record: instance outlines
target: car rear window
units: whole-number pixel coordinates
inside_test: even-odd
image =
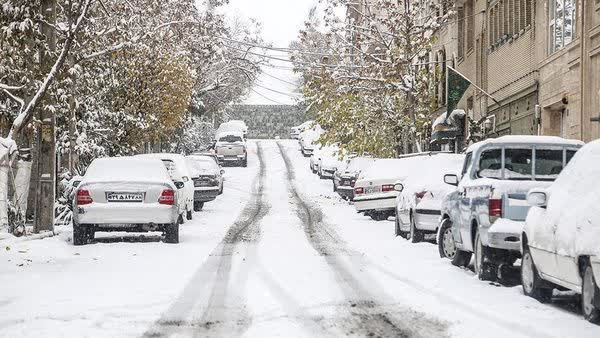
[[[553,181],[558,177],[564,166],[564,158],[563,160],[564,149],[553,148],[551,149],[536,148],[534,156],[533,148],[525,147],[521,148],[504,148],[504,162],[502,162],[502,149],[491,149],[483,151],[480,155],[478,177],[483,177],[496,179]],[[575,150],[568,150],[566,156],[566,163],[575,155]]]
[[[221,142],[241,142],[242,140],[243,139],[239,136],[232,135],[228,135],[223,137],[222,137],[218,140]]]

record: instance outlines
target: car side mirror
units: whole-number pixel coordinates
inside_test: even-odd
[[[181,189],[184,188],[185,185],[184,182],[180,181],[175,181],[174,184],[175,185],[177,189]]]
[[[72,185],[74,188],[77,188],[81,182],[82,181],[74,181]]]
[[[399,183],[396,183],[394,186],[394,190],[398,192],[402,192],[404,188],[403,184]]]
[[[548,198],[547,192],[545,190],[541,189],[532,189],[528,192],[527,197],[527,202],[530,206],[539,207],[543,208],[547,206]]]
[[[221,169],[220,172],[221,175],[225,174],[225,170],[223,169]]]
[[[454,186],[458,186],[459,182],[458,176],[453,174],[446,174],[448,175],[444,175],[444,183]]]

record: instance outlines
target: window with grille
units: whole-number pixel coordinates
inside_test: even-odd
[[[510,40],[510,38],[516,39],[522,33],[526,30],[531,28],[533,15],[533,10],[535,7],[535,0],[501,0],[490,6],[489,29],[489,40],[492,47],[497,46]],[[577,0],[548,0],[556,2],[573,1]],[[575,17],[574,11],[567,19]],[[572,33],[569,34],[574,37],[574,28]]]
[[[474,0],[470,0],[466,2],[466,5],[465,10],[466,8],[467,36],[466,38],[467,42],[467,50],[471,50],[473,49],[474,39]]]
[[[576,0],[549,0],[548,13],[549,37],[548,41],[549,53],[553,53],[563,48],[570,43],[571,43],[576,35]]]
[[[463,7],[459,7],[457,11],[458,17],[458,35],[457,33],[458,39],[458,57],[461,58],[464,56],[464,30],[465,32],[464,25],[464,9]]]

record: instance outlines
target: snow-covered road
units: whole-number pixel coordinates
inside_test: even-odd
[[[478,281],[471,271],[459,269],[440,259],[435,246],[429,243],[413,244],[393,236],[393,221],[374,222],[358,214],[332,191],[330,180],[320,180],[308,170],[308,159],[301,157],[294,141],[258,141],[251,144],[249,168],[226,168],[225,193],[181,227],[181,244],[175,245],[163,244],[158,236],[105,235],[93,244],[82,247],[71,246],[69,229],[54,238],[26,241],[0,240],[0,337],[80,337],[233,336],[256,337],[276,336],[295,337],[300,336],[511,337],[600,337],[600,328],[586,322],[568,302],[559,300],[547,305],[523,296],[520,287],[501,287]]]

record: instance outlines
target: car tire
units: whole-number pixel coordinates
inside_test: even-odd
[[[202,210],[204,205],[204,202],[194,202],[194,211],[198,212]]]
[[[374,212],[370,215],[373,220],[378,221],[383,221],[388,219],[389,215],[387,212]]]
[[[245,159],[244,161],[243,159],[242,166],[243,167],[247,167],[248,161],[247,163],[247,159]]]
[[[219,195],[222,195],[224,190],[224,184],[222,184],[219,192]]]
[[[474,266],[475,272],[480,280],[487,281],[492,281],[496,280],[497,274],[497,267],[493,263],[489,261],[488,254],[487,252],[489,249],[485,247],[481,241],[481,237],[479,231],[477,230],[475,238],[474,249]]]
[[[165,233],[165,241],[166,243],[175,244],[179,243],[179,224],[177,223],[173,223],[175,224],[170,224],[166,226]]]
[[[552,289],[545,286],[546,283],[540,277],[532,257],[529,247],[525,244],[523,249],[523,253],[521,267],[521,281],[524,294],[537,300],[542,303],[550,302],[552,295]]]
[[[457,254],[458,251],[454,242],[452,231],[452,222],[447,218],[442,221],[439,229],[437,241],[438,245],[438,250],[441,258],[447,258],[453,260]]]
[[[596,282],[594,276],[592,266],[587,262],[583,268],[582,275],[582,288],[581,301],[582,311],[584,318],[588,321],[592,323],[600,323],[600,309],[596,306],[595,301],[599,296],[599,290]]]
[[[85,225],[73,224],[73,243],[75,246],[79,246],[87,244],[89,237],[88,233],[87,228]]]
[[[424,233],[418,229],[416,228],[416,224],[413,216],[411,214],[410,219],[410,226],[411,224],[410,237],[411,243],[418,243],[423,241],[424,237]]]
[[[405,232],[401,230],[400,221],[400,219],[396,212],[395,219],[395,236],[397,237],[399,236],[405,239],[409,239],[408,238],[409,233]]]
[[[186,213],[186,219],[188,220],[192,220],[193,218],[193,211],[189,210]]]

